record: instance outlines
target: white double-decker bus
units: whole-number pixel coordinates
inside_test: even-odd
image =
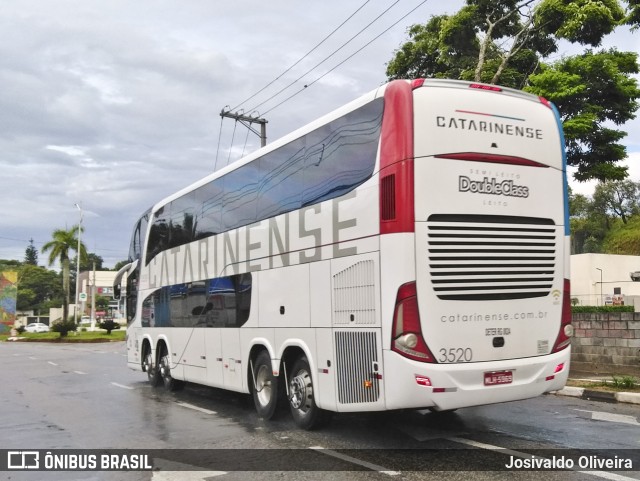
[[[568,376],[570,355],[569,237],[564,140],[557,110],[544,99],[507,88],[440,79],[391,82],[157,203],[136,223],[130,249],[130,264],[120,271],[115,288],[127,274],[128,366],[146,372],[151,383],[174,389],[186,381],[252,394],[260,417],[273,417],[278,400],[288,402],[295,422],[306,430],[320,425],[328,412],[371,411],[429,407],[436,411],[523,399],[561,388]]]

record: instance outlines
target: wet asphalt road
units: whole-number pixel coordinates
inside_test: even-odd
[[[640,478],[640,406],[592,402],[573,398],[545,396],[526,401],[461,410],[447,415],[436,415],[426,412],[405,412],[335,415],[331,424],[319,432],[298,431],[284,408],[275,421],[265,422],[257,417],[249,396],[189,385],[179,393],[168,393],[148,385],[145,374],[127,370],[124,342],[107,344],[1,343],[0,353],[2,387],[0,391],[0,449],[67,449],[71,450],[90,449],[205,449],[188,456],[176,451],[154,452],[154,471],[122,472],[0,472],[0,479],[15,480],[142,480],[147,481],[216,479],[225,480],[256,479],[280,480],[443,479],[459,480],[510,479],[612,479],[620,481]],[[553,450],[537,453],[546,457],[568,457],[568,449],[581,449],[579,455],[633,460],[634,472],[574,467],[574,471],[495,471],[533,449]],[[195,466],[204,466],[209,470],[188,471]]]

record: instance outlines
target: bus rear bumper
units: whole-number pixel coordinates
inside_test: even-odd
[[[547,392],[559,390],[565,385],[569,373],[570,347],[560,352],[538,357],[485,363],[429,364],[409,360],[392,351],[384,350],[384,360],[385,374],[384,378],[386,409],[432,408],[439,411],[519,400],[535,397]]]

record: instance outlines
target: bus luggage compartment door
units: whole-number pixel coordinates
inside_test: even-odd
[[[338,411],[378,410],[383,408],[383,404],[382,365],[380,330],[356,329],[334,329],[336,364],[336,372]]]

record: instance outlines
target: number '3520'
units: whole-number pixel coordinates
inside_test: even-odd
[[[453,348],[441,348],[439,351],[439,356],[438,361],[442,363],[450,363],[471,362],[473,358],[472,348],[455,347]]]

